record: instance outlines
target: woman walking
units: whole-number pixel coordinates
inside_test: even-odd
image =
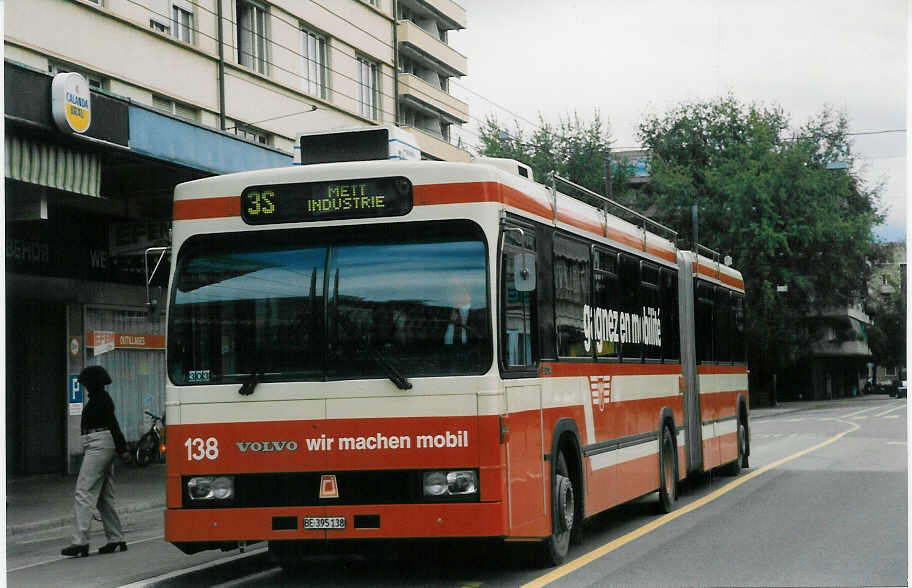
[[[84,456],[76,483],[74,511],[73,543],[61,551],[62,556],[88,556],[90,527],[93,517],[93,509],[97,507],[108,542],[98,550],[101,554],[128,550],[123,538],[121,522],[115,509],[113,480],[115,455],[126,452],[125,440],[115,416],[113,402],[104,387],[113,381],[102,366],[88,366],[80,373],[78,380],[88,391],[89,399],[82,412],[81,427]]]

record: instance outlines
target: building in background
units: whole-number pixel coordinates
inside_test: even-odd
[[[104,364],[115,381],[110,387],[127,440],[136,440],[148,426],[144,411],[162,414],[164,387],[164,325],[161,317],[146,314],[145,249],[170,244],[171,194],[177,183],[216,174],[291,164],[296,134],[343,127],[400,123],[414,128],[424,158],[469,161],[469,154],[449,144],[449,126],[467,121],[467,105],[449,96],[448,79],[466,73],[466,60],[446,44],[447,31],[466,26],[465,10],[449,0],[406,0],[398,11],[393,0],[336,0],[332,2],[235,0],[8,0],[5,4],[4,52],[7,345],[7,468],[12,475],[76,470],[81,455],[79,419],[83,398],[73,379],[85,365]],[[153,296],[167,295],[153,286]]]
[[[468,153],[451,144],[451,126],[469,122],[468,105],[450,94],[450,78],[467,75],[467,59],[448,45],[448,31],[466,28],[465,10],[450,0],[397,0],[398,87],[399,122],[414,132],[422,152],[429,158],[460,161],[469,161]]]
[[[907,300],[907,265],[906,242],[883,243],[886,260],[875,268],[868,286],[869,296],[876,304],[883,302],[883,298],[902,292],[902,298]],[[882,365],[875,356],[872,368],[873,381],[879,385],[879,390],[888,389],[903,379],[902,374],[903,370],[906,366],[905,361],[891,362],[887,365]],[[892,317],[883,317],[873,316],[875,325],[885,320],[897,320]],[[905,348],[896,353],[902,358],[906,357]]]

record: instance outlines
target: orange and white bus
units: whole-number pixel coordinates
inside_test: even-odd
[[[483,159],[470,163],[415,161],[360,161],[296,166],[213,177],[178,185],[175,192],[168,322],[166,410],[170,450],[167,462],[166,539],[188,553],[266,540],[279,561],[289,565],[317,543],[428,538],[488,538],[539,543],[544,563],[560,563],[586,517],[655,492],[661,511],[671,510],[681,478],[720,466],[736,475],[749,456],[748,391],[744,336],[743,277],[712,254],[680,250],[664,228],[609,212],[607,201],[570,196],[580,190],[534,183],[529,168],[510,160]]]

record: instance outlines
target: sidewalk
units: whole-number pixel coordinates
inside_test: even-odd
[[[68,527],[72,524],[76,475],[49,474],[7,479],[6,538],[47,530]],[[154,463],[144,468],[117,464],[115,476],[115,498],[117,511],[122,517],[131,513],[163,508],[165,504],[165,463]]]
[[[890,400],[889,396],[885,394],[872,394],[868,395],[827,400],[784,402],[780,403],[775,407],[765,407],[753,408],[749,411],[751,420],[767,418],[783,414],[795,412],[842,406],[847,404],[864,403],[871,400]]]
[[[7,479],[7,527],[6,534],[8,538],[45,530],[67,527],[72,524],[73,510],[73,500],[76,476],[50,474]],[[163,508],[165,504],[165,464],[152,464],[145,468],[118,465],[115,476],[116,505],[121,516],[131,513]],[[868,400],[889,399],[887,395],[871,395],[843,399],[780,403],[777,407],[767,407],[751,409],[750,413],[753,420],[773,417],[787,413],[834,407],[851,403],[864,405]]]

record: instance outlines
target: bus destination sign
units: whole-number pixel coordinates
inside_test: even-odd
[[[395,216],[407,214],[413,207],[412,183],[405,177],[378,178],[252,186],[245,189],[241,196],[241,216],[247,224],[265,224]]]

